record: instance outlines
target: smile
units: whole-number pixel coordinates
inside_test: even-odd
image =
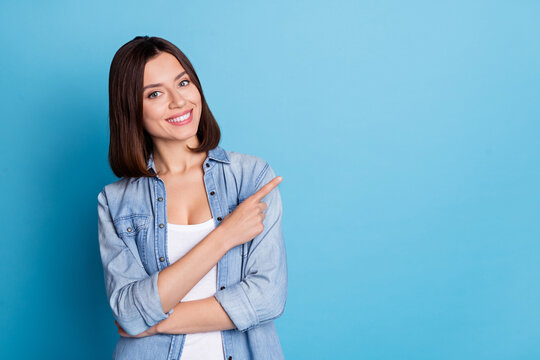
[[[165,120],[168,122],[173,125],[178,126],[185,125],[191,122],[192,118],[192,110],[189,111],[189,112],[181,116],[176,117],[171,119]]]

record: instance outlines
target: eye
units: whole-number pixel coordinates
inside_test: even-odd
[[[151,96],[156,93],[160,93],[160,91],[155,91],[153,92],[148,95],[148,98],[155,98],[155,96]]]
[[[189,84],[190,81],[186,79],[183,80],[179,83],[182,84],[184,82],[188,82]]]

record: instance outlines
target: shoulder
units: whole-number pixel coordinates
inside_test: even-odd
[[[240,152],[226,150],[226,152],[230,161],[231,165],[236,166],[263,166],[268,163],[262,158],[256,155]]]
[[[226,150],[227,160],[227,164],[223,166],[224,172],[224,183],[229,187],[235,187],[235,192],[238,196],[240,202],[251,195],[263,185],[270,181],[275,176],[274,172],[269,163],[265,159],[258,155],[235,151]]]
[[[259,156],[252,154],[234,151],[230,151],[226,150],[230,163],[229,165],[232,172],[238,175],[245,176],[249,176],[253,181],[255,185],[258,181],[263,175],[271,169],[269,164],[266,160]]]
[[[110,201],[123,197],[127,193],[131,192],[133,185],[141,181],[142,178],[122,178],[104,186],[98,195],[98,200],[103,199]]]
[[[97,195],[98,206],[104,208],[108,208],[110,215],[113,219],[123,216],[135,213],[142,214],[147,214],[151,212],[151,197],[147,195],[151,192],[149,180],[152,178],[142,177],[135,178],[122,178],[103,187],[102,191]]]

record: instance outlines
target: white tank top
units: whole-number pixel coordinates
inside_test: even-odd
[[[214,219],[212,218],[203,223],[190,225],[183,225],[167,223],[167,230],[168,234],[167,251],[168,257],[171,264],[175,262],[186,254],[215,228]],[[225,356],[223,348],[221,331],[214,331],[209,332],[186,334],[181,356],[181,360],[196,360],[205,359],[212,360],[216,359],[223,360]],[[181,301],[191,301],[209,297],[214,295],[217,290],[217,263],[185,296]]]

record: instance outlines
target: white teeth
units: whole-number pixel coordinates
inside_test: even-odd
[[[178,122],[183,121],[189,118],[189,117],[191,113],[191,111],[186,114],[182,116],[172,119],[166,121],[173,122]]]

